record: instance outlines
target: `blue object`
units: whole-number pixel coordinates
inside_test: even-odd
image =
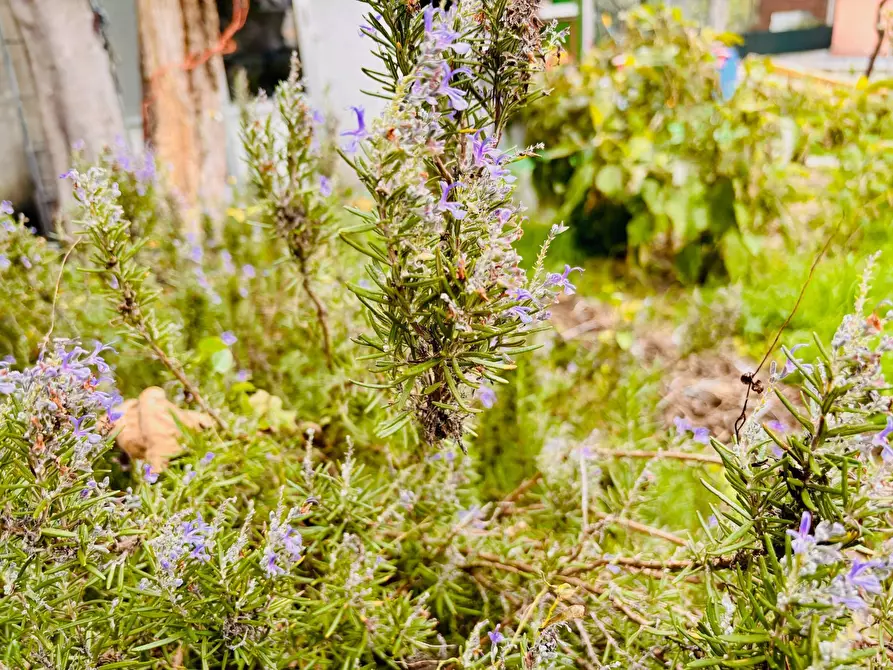
[[[728,100],[732,98],[738,86],[738,73],[740,62],[741,62],[737,50],[732,48],[719,70],[720,82],[720,87],[723,100]]]

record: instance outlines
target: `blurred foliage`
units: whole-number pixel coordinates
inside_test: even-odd
[[[881,95],[871,88],[824,88],[798,82],[790,83],[775,74],[768,62],[749,59],[742,64],[736,91],[723,90],[722,67],[737,37],[699,29],[682,19],[679,10],[641,7],[627,14],[624,24],[613,28],[611,37],[579,64],[556,68],[546,75],[553,94],[527,114],[528,139],[548,146],[534,170],[534,187],[545,204],[557,207],[557,217],[573,226],[580,245],[594,255],[625,255],[630,263],[666,271],[685,282],[702,282],[712,275],[745,276],[753,258],[770,246],[798,246],[812,228],[821,228],[846,217],[851,232],[858,209],[889,202],[891,118]]]

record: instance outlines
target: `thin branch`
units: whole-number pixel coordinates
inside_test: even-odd
[[[609,524],[619,525],[635,531],[666,540],[680,546],[686,546],[688,541],[670,532],[631,520],[626,519],[602,512],[596,512],[596,515],[602,520]]]
[[[204,398],[198,389],[189,379],[178,362],[171,358],[167,354],[151,335],[141,320],[136,326],[137,331],[143,339],[150,347],[155,355],[164,366],[174,375],[205,413],[209,415],[225,433],[230,433],[230,427],[219,414]]]
[[[60,287],[63,276],[66,263],[77,245],[78,245],[82,238],[79,235],[67,251],[62,260],[56,282],[52,304],[51,321],[48,331],[43,339],[44,348],[48,345],[55,326],[57,301],[60,291]]]
[[[878,6],[876,18],[877,42],[869,60],[864,76],[866,80],[869,79],[874,69],[876,61],[882,48],[886,34],[886,27],[883,21],[883,9],[889,0],[882,0]]]
[[[312,288],[310,281],[310,274],[305,260],[300,257],[300,269],[302,277],[303,289],[313,304],[316,312],[318,322],[322,333],[324,354],[327,362],[327,366],[330,371],[334,371],[334,361],[330,335],[327,320],[327,313],[325,307]]]

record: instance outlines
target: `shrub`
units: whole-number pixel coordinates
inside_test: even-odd
[[[627,13],[625,23],[612,32],[612,38],[577,65],[566,65],[548,73],[546,84],[554,91],[547,101],[533,107],[526,118],[529,139],[550,146],[535,168],[535,182],[542,198],[560,206],[558,217],[571,224],[580,243],[595,254],[627,255],[639,264],[672,264],[673,272],[684,281],[703,281],[708,274],[720,273],[758,247],[758,236],[778,230],[778,213],[796,199],[789,154],[782,144],[789,125],[770,102],[756,100],[745,84],[732,97],[721,80],[735,38],[698,29],[681,18],[680,11],[644,6]]]

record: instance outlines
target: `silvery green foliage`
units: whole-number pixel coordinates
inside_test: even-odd
[[[520,155],[499,149],[505,126],[515,112],[538,94],[530,81],[559,37],[550,29],[543,32],[535,3],[528,0],[465,0],[443,10],[392,0],[368,2],[373,10],[362,32],[377,43],[385,72],[369,74],[382,85],[390,100],[381,118],[368,122],[362,108],[355,108],[358,127],[345,133],[344,153],[375,201],[371,212],[356,212],[363,222],[342,232],[342,238],[370,257],[366,282],[350,287],[367,308],[373,332],[357,340],[371,350],[372,370],[387,377],[386,387],[395,389],[397,414],[380,431],[383,437],[398,431],[416,415],[429,444],[448,438],[461,441],[464,418],[480,410],[472,405],[475,389],[485,404],[492,395],[491,385],[505,384],[502,371],[514,368],[513,355],[529,350],[526,337],[548,317],[548,307],[558,291],[573,292],[568,273],[545,275],[540,257],[529,278],[512,244],[522,235],[523,211],[513,199],[514,178],[506,166]]]
[[[263,118],[257,104],[248,109],[243,124],[243,142],[246,152],[251,181],[258,197],[264,223],[268,223],[286,243],[290,252],[301,265],[308,263],[319,250],[326,237],[326,226],[332,215],[327,199],[331,192],[331,181],[319,172],[320,154],[316,113],[308,106],[299,77],[301,65],[293,58],[290,77],[277,87],[273,100],[273,113]]]
[[[783,371],[772,369],[767,392],[742,430],[739,445],[713,444],[723,459],[734,499],[721,495],[728,505],[718,514],[707,556],[723,556],[733,571],[708,574],[707,586],[711,593],[728,592],[734,605],[725,609],[715,597],[698,629],[682,634],[698,650],[688,667],[758,666],[773,668],[829,668],[890,667],[886,647],[891,631],[889,577],[893,571],[888,521],[893,470],[893,418],[882,367],[883,356],[893,348],[893,339],[885,332],[893,316],[887,305],[869,313],[866,308],[870,278],[876,258],[870,259],[853,313],[845,318],[828,348],[816,337],[817,357],[811,362],[798,358],[795,347],[785,351],[787,362]],[[787,406],[800,428],[785,435],[782,424],[761,422],[761,414],[771,395]],[[799,404],[783,394],[778,383],[782,378],[800,388]]]
[[[318,259],[329,234],[329,225],[333,215],[330,199],[333,189],[332,179],[323,172],[326,165],[321,138],[325,136],[325,120],[321,113],[311,110],[305,97],[300,79],[300,62],[293,56],[289,78],[277,86],[274,98],[274,112],[263,119],[256,103],[245,111],[242,132],[251,181],[261,210],[261,221],[272,228],[285,243],[300,272],[304,291],[313,304],[321,332],[324,350],[329,366],[333,368],[333,354],[325,308],[313,286],[315,276],[313,264]]]
[[[0,578],[3,590],[0,606],[4,644],[0,659],[15,668],[85,667],[107,643],[108,631],[89,635],[84,628],[72,635],[72,623],[106,617],[109,604],[94,597],[107,569],[110,575],[127,556],[134,534],[139,532],[128,495],[110,488],[108,478],[94,467],[98,459],[110,446],[110,419],[116,418],[114,407],[120,402],[102,354],[108,348],[98,344],[89,352],[72,341],[57,340],[31,368],[16,372],[6,363],[0,364],[0,486],[3,490],[3,510],[0,516]]]

